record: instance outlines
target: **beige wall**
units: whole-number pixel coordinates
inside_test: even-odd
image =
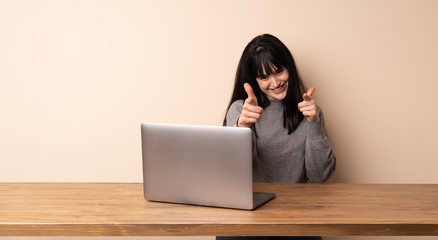
[[[385,183],[438,183],[438,154],[436,142],[438,138],[438,96],[435,92],[438,87],[438,1],[414,0],[343,0],[321,1],[240,0],[212,1],[202,0],[110,1],[106,0],[74,1],[53,0],[29,1],[1,0],[0,8],[0,181],[73,181],[141,182],[140,123],[145,121],[220,125],[231,93],[235,69],[242,50],[249,40],[258,34],[267,32],[276,35],[288,45],[294,55],[306,85],[317,87],[315,98],[324,110],[329,136],[339,160],[333,182]]]

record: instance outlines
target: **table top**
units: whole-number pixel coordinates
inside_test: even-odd
[[[431,235],[438,236],[438,184],[254,184],[255,191],[276,192],[276,198],[254,211],[241,210],[163,203],[145,201],[143,197],[143,187],[141,183],[0,183],[0,236],[186,236],[245,235],[249,236],[312,235],[328,236],[335,235]]]

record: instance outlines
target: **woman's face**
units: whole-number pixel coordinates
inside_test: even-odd
[[[262,92],[266,94],[267,98],[270,100],[275,100],[279,101],[283,100],[286,96],[288,87],[288,83],[289,75],[287,68],[280,68],[275,70],[271,68],[271,74],[266,76],[266,72],[264,69],[263,72],[264,74],[256,78],[258,84]]]

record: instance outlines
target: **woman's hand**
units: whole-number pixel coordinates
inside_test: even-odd
[[[315,87],[311,87],[307,92],[303,94],[303,101],[298,104],[299,109],[307,119],[308,121],[315,122],[320,121],[320,120],[315,101],[312,97],[312,96],[316,89]]]
[[[244,88],[248,96],[248,97],[245,101],[242,107],[242,111],[237,124],[238,127],[246,127],[250,128],[253,124],[257,122],[261,115],[263,111],[263,107],[262,109],[258,104],[257,99],[249,83],[245,83]]]

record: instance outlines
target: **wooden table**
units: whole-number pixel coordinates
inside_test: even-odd
[[[255,190],[275,192],[278,197],[255,211],[238,210],[149,202],[143,199],[142,184],[136,183],[0,183],[0,236],[150,236],[154,235],[171,236],[258,235],[319,235],[323,236],[338,235],[438,235],[438,184],[423,185],[399,184],[394,185],[380,184],[255,184]]]

